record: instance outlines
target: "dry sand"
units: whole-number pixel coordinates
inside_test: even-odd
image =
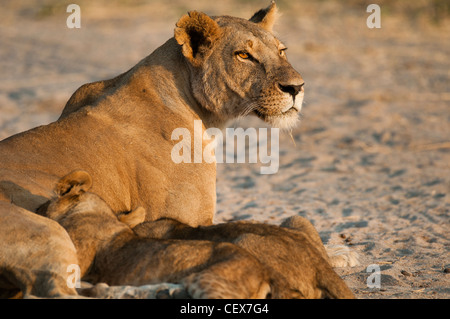
[[[325,243],[345,245],[361,254],[361,266],[336,269],[359,298],[450,298],[450,276],[444,270],[449,269],[450,157],[450,33],[448,18],[438,25],[425,21],[424,15],[415,18],[388,12],[380,0],[383,12],[381,29],[367,29],[365,6],[343,6],[332,0],[316,3],[309,1],[280,1],[279,6],[283,16],[276,29],[281,39],[287,43],[289,59],[306,81],[306,94],[301,125],[293,131],[293,142],[288,133],[280,134],[280,170],[274,175],[261,175],[257,164],[218,164],[218,200],[216,222],[251,219],[277,224],[286,217],[299,214],[313,221]],[[70,95],[83,83],[112,77],[130,68],[170,37],[177,19],[188,10],[195,9],[214,15],[224,14],[248,17],[257,9],[266,6],[268,1],[149,1],[94,1],[77,1],[82,9],[82,29],[68,29],[66,8],[68,1],[3,1],[0,18],[0,139],[56,119]],[[381,288],[369,289],[367,266],[378,264],[381,271]],[[266,127],[260,120],[249,118],[230,125]]]

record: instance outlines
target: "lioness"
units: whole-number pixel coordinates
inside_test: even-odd
[[[223,127],[227,121],[238,116],[253,114],[273,125],[285,128],[293,126],[297,121],[303,98],[303,79],[288,62],[285,53],[286,47],[272,34],[277,8],[273,2],[268,8],[259,11],[249,20],[225,16],[213,17],[194,11],[182,17],[177,23],[173,37],[130,70],[113,79],[84,85],[75,92],[68,102],[61,116],[56,122],[15,135],[0,142],[0,290],[14,287],[38,296],[52,296],[76,294],[76,290],[66,286],[67,266],[77,263],[76,250],[64,229],[54,221],[35,214],[36,209],[51,198],[53,185],[68,172],[78,169],[86,170],[96,182],[91,191],[105,200],[115,213],[130,211],[142,205],[147,212],[146,219],[172,218],[190,226],[211,225],[215,211],[216,191],[216,172],[214,163],[176,164],[171,160],[172,139],[171,134],[175,128],[186,128],[193,131],[194,120],[201,120],[205,129],[211,127]]]
[[[55,220],[66,229],[76,247],[83,279],[93,283],[105,282],[110,285],[141,285],[165,282],[182,283],[193,298],[264,298],[270,296],[276,298],[353,298],[351,291],[332,269],[328,262],[326,253],[319,237],[313,226],[303,218],[297,216],[284,221],[284,227],[244,222],[237,222],[204,227],[194,228],[174,220],[166,220],[143,222],[145,217],[142,208],[120,216],[120,220],[100,197],[87,191],[92,184],[91,176],[84,171],[76,171],[60,179],[55,189],[57,196],[39,208],[38,213]]]

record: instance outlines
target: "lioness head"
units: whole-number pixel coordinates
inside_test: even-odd
[[[277,7],[273,1],[270,6],[255,13],[250,20],[226,16],[210,17],[203,13],[193,11],[184,16],[178,21],[175,31],[175,38],[178,44],[182,46],[182,52],[191,71],[191,79],[192,89],[195,97],[202,106],[217,117],[220,122],[241,116],[253,114],[275,127],[288,129],[294,126],[298,120],[298,116],[302,106],[304,92],[303,88],[304,82],[300,74],[296,72],[286,59],[286,46],[272,34],[272,28],[277,16]]]

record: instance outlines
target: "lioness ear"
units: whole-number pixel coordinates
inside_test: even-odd
[[[264,29],[272,33],[273,27],[278,17],[278,10],[274,0],[272,1],[269,7],[260,10],[253,15],[250,19],[250,21],[251,21],[258,24]]]
[[[92,180],[91,176],[87,172],[79,170],[80,171],[75,171],[67,175],[60,179],[54,189],[55,193],[59,196],[69,195],[78,195],[83,193],[89,190],[92,185]]]
[[[211,48],[214,42],[221,34],[221,30],[217,22],[212,19],[207,15],[203,13],[195,11],[192,11],[180,18],[176,25],[175,32],[175,38],[178,44],[182,46],[183,55],[195,65],[200,65],[200,59],[207,50]]]

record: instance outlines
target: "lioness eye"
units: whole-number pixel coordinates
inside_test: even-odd
[[[248,53],[244,52],[238,52],[237,54],[240,58],[245,59],[249,59],[250,57],[250,55]]]
[[[286,53],[284,52],[288,49],[286,48],[282,49],[279,51],[280,56],[285,56]]]

